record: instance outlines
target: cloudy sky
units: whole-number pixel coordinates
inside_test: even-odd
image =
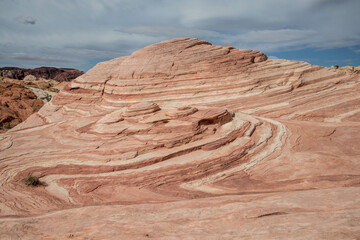
[[[71,67],[86,71],[98,62],[130,54],[134,51],[147,45],[168,39],[179,37],[190,37],[204,39],[216,45],[225,45],[262,51],[272,58],[282,58],[300,60],[323,66],[340,65],[360,65],[360,0],[211,0],[14,0],[0,0],[0,66],[14,66],[31,68],[42,66]]]

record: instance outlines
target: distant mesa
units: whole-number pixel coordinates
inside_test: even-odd
[[[61,82],[65,81],[68,82],[76,78],[84,73],[84,72],[76,69],[66,68],[44,67],[37,68],[31,69],[26,69],[14,67],[2,67],[4,68],[0,68],[0,76],[15,79],[22,80],[27,77],[25,76],[32,75],[36,78],[52,79]]]

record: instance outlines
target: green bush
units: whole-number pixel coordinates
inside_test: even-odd
[[[46,186],[46,183],[41,181],[36,177],[30,175],[25,181],[25,184],[28,186]]]
[[[1,124],[0,125],[0,130],[6,130],[11,129],[11,126],[9,122],[5,122]]]

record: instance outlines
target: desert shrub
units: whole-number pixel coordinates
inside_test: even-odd
[[[3,122],[5,123],[0,123],[0,130],[6,130],[11,129],[11,126],[9,122]]]
[[[25,184],[28,186],[46,186],[46,183],[39,180],[37,177],[33,176],[30,175],[25,181]]]

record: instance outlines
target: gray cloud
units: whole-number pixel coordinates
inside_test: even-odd
[[[227,0],[220,1],[212,0],[184,0],[180,1],[164,0],[151,1],[145,0],[87,0],[67,1],[45,0],[34,1],[14,0],[2,0],[0,12],[0,62],[13,61],[10,63],[19,64],[32,61],[30,57],[20,57],[13,54],[21,53],[31,56],[36,56],[36,61],[42,61],[46,65],[47,58],[70,59],[84,69],[93,65],[98,61],[129,54],[135,50],[156,42],[175,37],[192,37],[201,38],[216,44],[259,50],[277,56],[278,51],[298,50],[307,48],[324,49],[351,47],[353,52],[357,53],[360,45],[360,29],[356,25],[360,20],[358,12],[360,8],[360,0],[305,0],[299,1],[277,0],[255,0],[249,1]],[[71,67],[71,62],[53,60],[53,64]],[[31,28],[27,27],[28,24],[33,24]]]
[[[34,25],[36,23],[36,19],[32,17],[26,16],[18,16],[16,19],[17,22],[23,24],[29,24]]]
[[[116,31],[133,34],[144,34],[149,36],[160,37],[158,36],[175,37],[173,38],[180,37],[192,37],[196,36],[205,37],[213,37],[211,38],[221,37],[221,34],[215,31],[204,30],[202,29],[187,28],[171,26],[159,25],[136,25],[134,26],[126,27],[122,29]]]
[[[2,61],[7,60],[18,60],[27,62],[42,63],[54,64],[59,63],[71,63],[75,62],[71,59],[68,59],[60,57],[55,56],[37,55],[33,54],[21,53],[12,53],[10,54],[0,54],[0,58]]]

